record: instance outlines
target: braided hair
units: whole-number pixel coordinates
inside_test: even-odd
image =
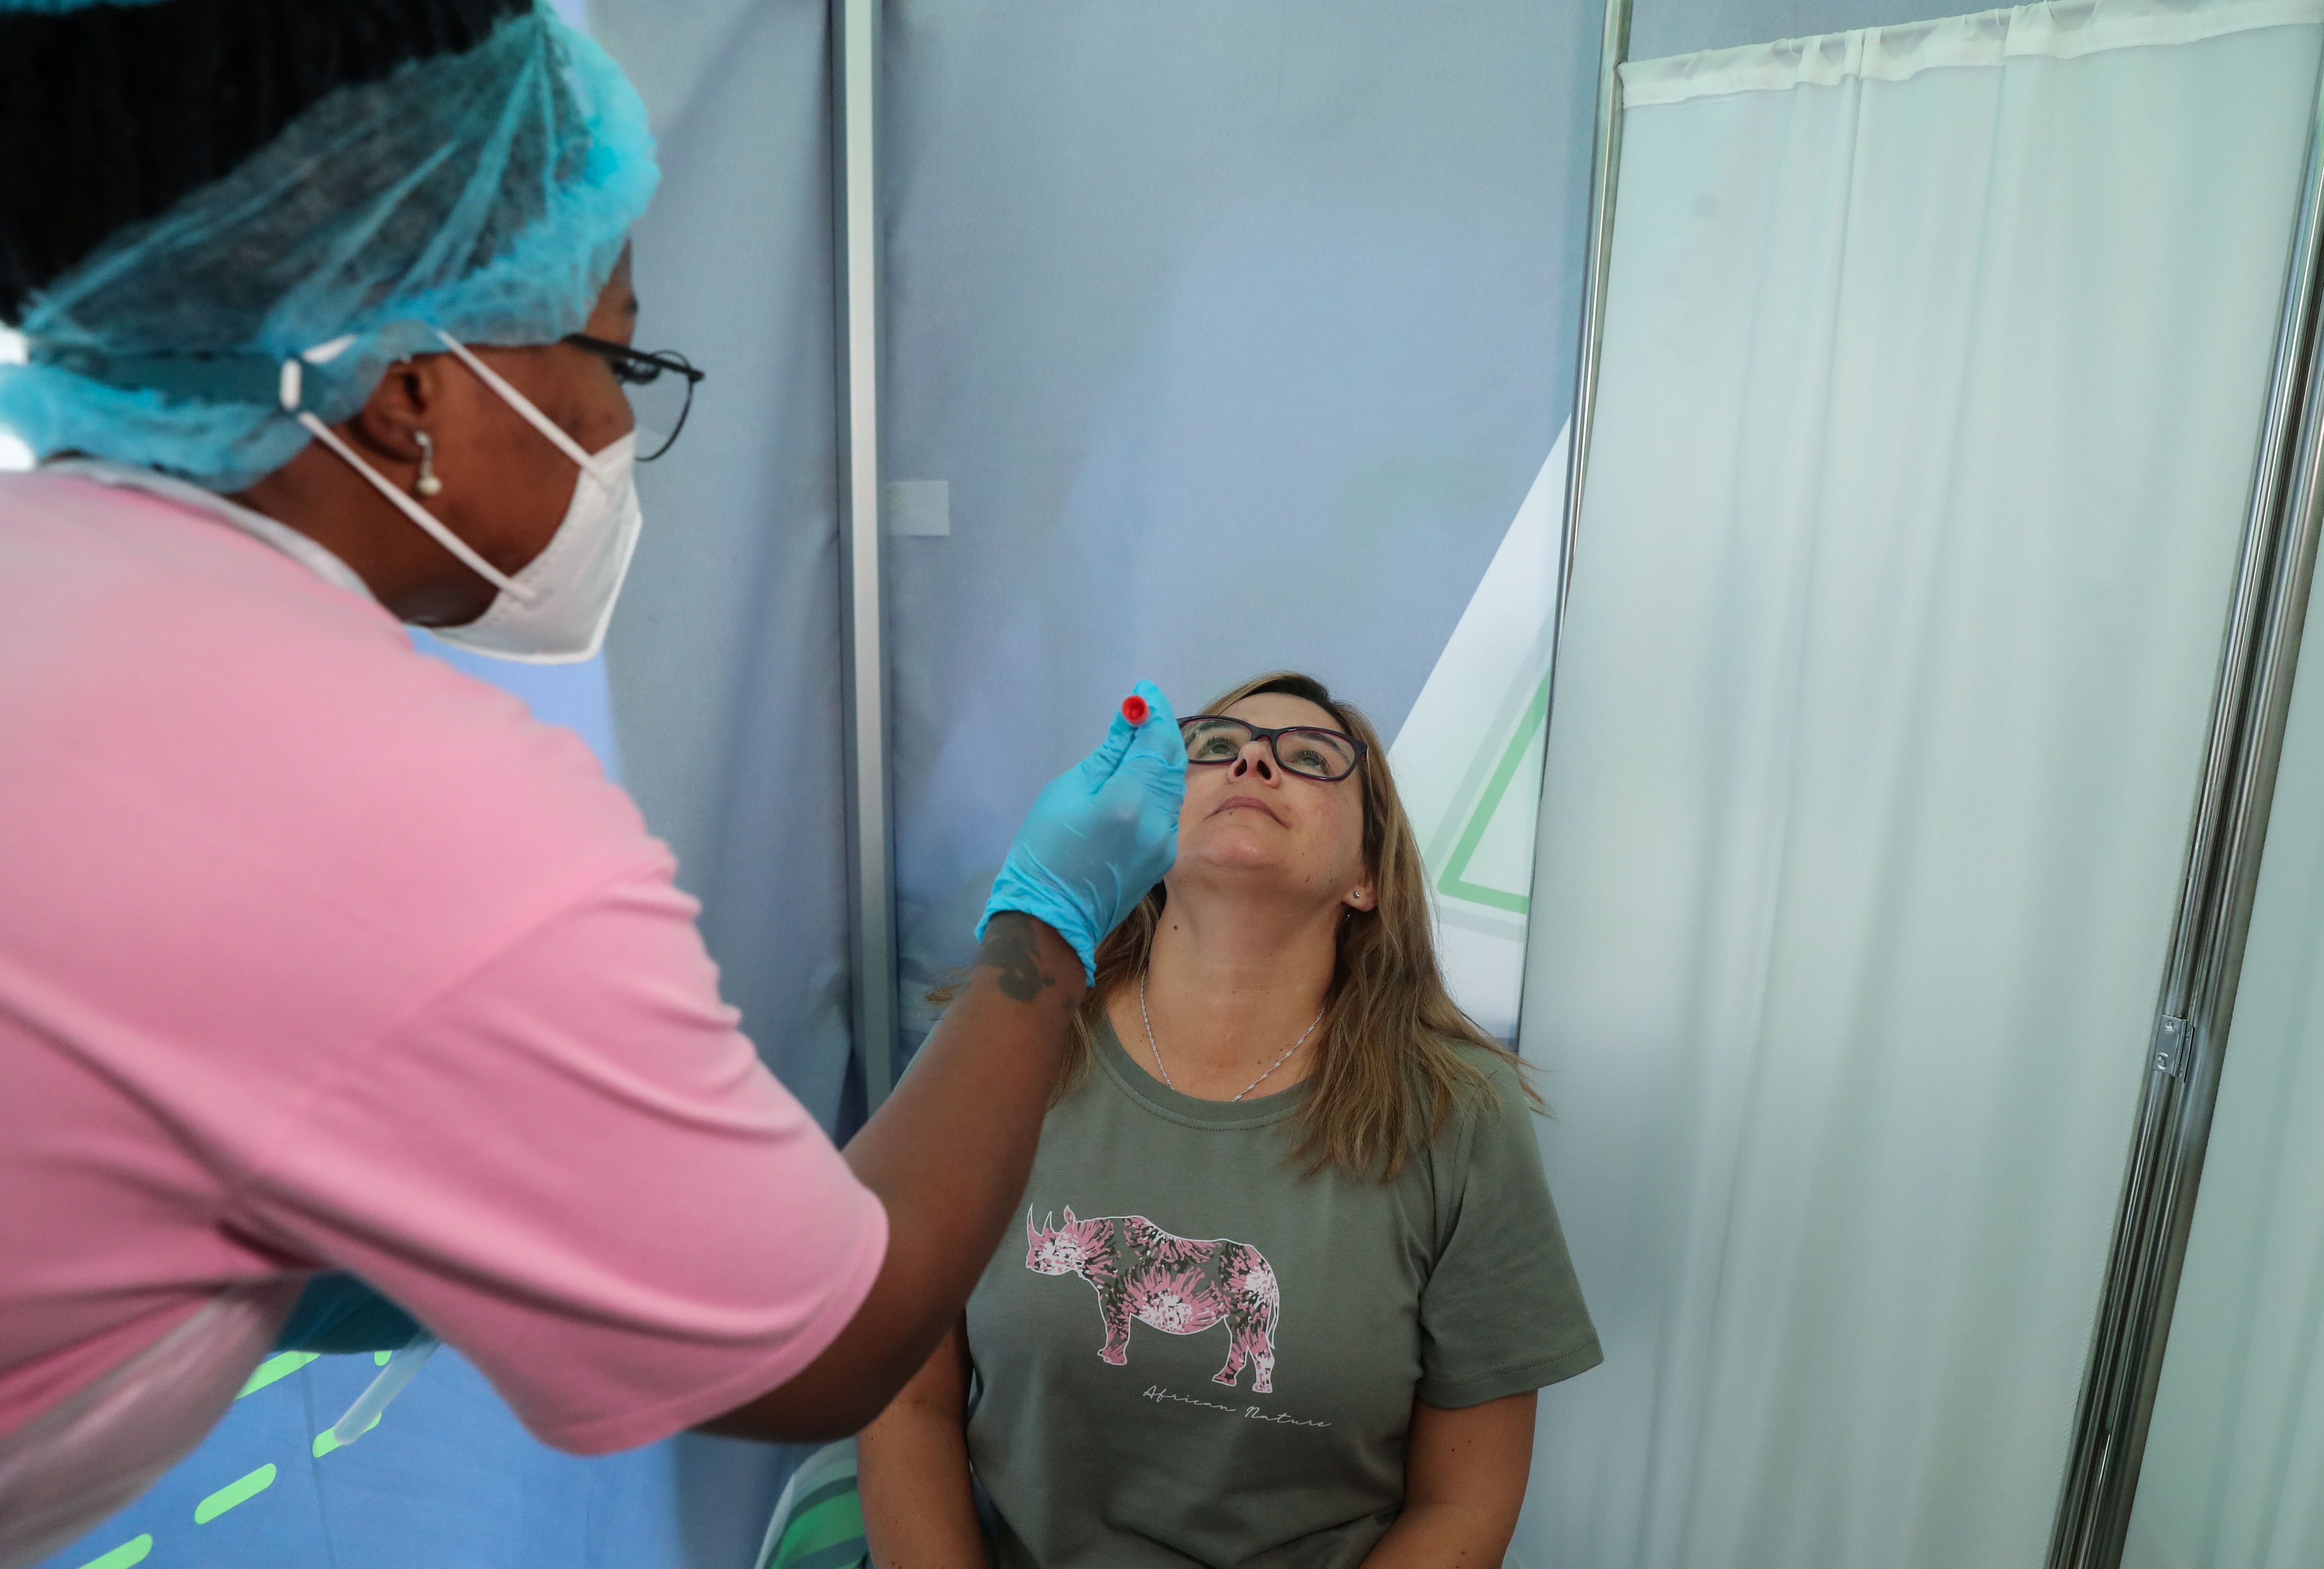
[[[162,215],[187,194],[226,174],[335,88],[380,79],[405,62],[464,51],[482,42],[503,19],[531,10],[531,0],[166,0],[163,4],[91,6],[65,13],[0,13],[0,323],[20,319],[27,297],[67,272],[122,227]]]

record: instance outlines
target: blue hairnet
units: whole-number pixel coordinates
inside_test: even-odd
[[[222,493],[239,491],[290,460],[309,438],[284,409],[282,363],[299,355],[299,405],[334,423],[355,413],[394,360],[440,348],[438,328],[466,342],[509,346],[549,344],[583,327],[659,177],[642,105],[618,66],[544,7],[508,20],[473,50],[408,63],[380,81],[340,88],[318,100],[228,175],[193,192],[156,219],[130,226],[25,302],[26,365],[0,366],[0,420],[41,456],[69,450],[169,470]]]

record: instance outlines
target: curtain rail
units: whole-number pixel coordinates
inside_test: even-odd
[[[843,714],[850,924],[852,1038],[868,1112],[878,1108],[891,1088],[893,1048],[897,1031],[898,960],[894,920],[886,655],[882,602],[878,377],[880,322],[876,165],[878,0],[830,0],[834,177],[833,244],[837,307],[839,512],[842,570]]]
[[[2196,1197],[2243,957],[2314,565],[2324,488],[2324,341],[2318,326],[2324,291],[2324,75],[2319,77],[2297,223],[2289,256],[2266,411],[2254,470],[2241,562],[2216,685],[2210,737],[2182,880],[2182,890],[2107,1268],[2053,1528],[2048,1569],[2117,1569],[2123,1553]]]

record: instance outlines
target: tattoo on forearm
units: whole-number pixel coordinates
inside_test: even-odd
[[[988,925],[977,960],[977,967],[998,970],[998,983],[1005,996],[1020,1002],[1033,1001],[1044,989],[1057,983],[1041,968],[1032,918],[1019,913],[1004,912],[995,916]]]

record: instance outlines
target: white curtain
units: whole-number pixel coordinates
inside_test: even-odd
[[[2313,1569],[2324,1561],[2324,594],[2312,597],[2260,881],[2200,1193],[2123,1569]]]
[[[1549,744],[1522,1041],[1557,1112],[1545,1140],[1554,1184],[1609,1362],[1545,1398],[1532,1495],[1512,1560],[1534,1569],[2030,1569],[2043,1561],[2108,1239],[2201,757],[2319,60],[2317,5],[2099,0],[1631,66],[1602,383]]]

